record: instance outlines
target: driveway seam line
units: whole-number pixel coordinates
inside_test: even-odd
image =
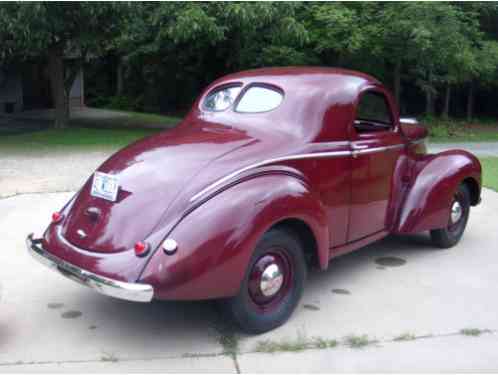
[[[434,339],[438,338],[451,337],[455,337],[460,336],[467,337],[459,331],[458,332],[454,332],[438,334],[434,335],[430,334],[417,336],[410,340],[397,340],[393,339],[379,340],[375,340],[368,346],[373,347],[378,346],[384,343],[400,343],[411,342],[419,340]],[[298,351],[277,350],[272,352],[270,352],[251,350],[238,352],[239,355],[254,354],[266,354],[289,353],[303,352],[307,351],[316,350],[332,349],[340,347],[340,346],[348,348],[350,345],[342,343],[344,344],[338,344],[336,347],[328,348],[308,347]],[[485,329],[482,334],[494,334],[498,333],[498,330],[494,329]],[[363,348],[350,348],[356,350],[360,350]],[[474,337],[480,337],[478,336],[471,336]]]
[[[214,353],[185,353],[180,355],[168,356],[161,356],[142,358],[122,358],[117,357],[117,362],[147,361],[152,360],[162,360],[188,358],[198,358],[221,357],[227,356],[233,360],[236,372],[240,374],[241,372],[237,357],[237,355],[254,354],[272,354],[285,353],[289,351],[277,351],[270,353],[260,351],[250,350],[248,351],[242,351],[235,353],[220,352]],[[12,366],[33,365],[65,364],[78,363],[86,363],[107,362],[100,359],[89,359],[87,360],[76,360],[54,361],[40,361],[24,362],[20,361],[14,362],[8,362],[0,363],[0,367]],[[434,335],[423,335],[417,336],[412,340],[401,340],[389,339],[375,342],[373,346],[384,343],[398,343],[411,342],[419,340],[447,337],[466,336],[460,332],[451,332]],[[498,330],[494,329],[487,329],[482,334],[494,334],[498,333]],[[308,348],[298,351],[300,352],[315,350],[324,350],[320,348]],[[348,347],[347,344],[337,345]]]
[[[166,356],[160,356],[141,358],[120,358],[116,356],[117,360],[112,362],[123,362],[144,361],[161,360],[197,358],[201,358],[220,357],[227,356],[227,354],[223,352],[219,352],[217,353],[185,353],[180,355]],[[21,366],[25,365],[29,366],[34,365],[46,365],[55,364],[59,365],[64,364],[93,363],[102,362],[110,362],[112,361],[106,361],[99,358],[97,359],[91,359],[52,361],[37,361],[25,362],[21,361],[11,362],[6,362],[0,363],[0,367],[13,366]]]

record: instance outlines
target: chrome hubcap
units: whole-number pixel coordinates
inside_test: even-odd
[[[451,208],[451,221],[453,224],[458,222],[462,216],[463,212],[462,207],[459,201],[454,201]]]
[[[282,271],[278,265],[274,263],[272,263],[265,268],[261,276],[260,286],[261,292],[265,297],[270,297],[274,295],[279,291],[282,286],[284,279],[284,275],[283,277]]]

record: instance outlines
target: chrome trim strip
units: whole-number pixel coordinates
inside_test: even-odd
[[[401,148],[405,146],[403,143],[394,145],[350,151],[334,151],[298,154],[264,160],[239,169],[221,178],[200,191],[191,197],[190,202],[192,202],[196,200],[207,192],[216,188],[238,175],[242,174],[249,170],[270,164],[286,161],[320,158],[340,157],[349,156],[355,156],[363,154],[366,154]]]
[[[368,154],[373,153],[386,151],[388,150],[399,149],[404,147],[404,144],[395,144],[397,145],[392,145],[386,146],[376,147],[365,149],[357,149],[353,151],[353,154],[356,155]]]
[[[121,299],[137,302],[151,302],[154,292],[152,286],[147,284],[133,283],[129,283],[123,282],[98,275],[80,268],[51,254],[41,247],[41,239],[34,239],[32,233],[26,237],[26,245],[29,253],[38,261],[48,267],[55,270],[64,276],[70,279],[93,289],[102,294]]]
[[[425,139],[421,139],[417,140],[411,141],[409,143],[413,145],[420,144],[424,143],[425,141]]]
[[[263,166],[269,164],[285,161],[297,160],[315,158],[341,157],[345,156],[349,156],[353,153],[350,151],[333,151],[329,152],[320,152],[303,154],[293,155],[269,159],[256,163],[250,165],[237,170],[221,178],[200,191],[190,198],[190,202],[197,200],[201,196],[207,192],[221,185],[232,178],[245,172],[249,170]]]

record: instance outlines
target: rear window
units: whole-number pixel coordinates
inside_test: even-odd
[[[203,110],[215,112],[218,111],[223,111],[230,107],[234,102],[238,95],[241,89],[241,85],[236,86],[226,86],[215,90],[208,94],[204,101],[203,106]]]
[[[281,103],[283,99],[283,95],[280,91],[266,87],[253,86],[246,91],[238,102],[235,109],[238,112],[251,113],[266,112],[277,108]]]

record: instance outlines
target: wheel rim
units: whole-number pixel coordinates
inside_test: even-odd
[[[465,224],[465,218],[468,212],[468,207],[465,203],[464,195],[459,192],[454,196],[454,199],[451,205],[450,211],[450,215],[448,229],[451,233],[456,234],[463,231]]]
[[[462,206],[458,200],[455,200],[452,205],[451,210],[450,219],[452,224],[454,224],[458,222],[461,219],[463,212]]]
[[[289,293],[292,285],[292,279],[293,269],[292,264],[287,254],[284,249],[276,248],[272,248],[256,260],[253,265],[249,277],[248,290],[251,301],[259,310],[264,312],[272,310],[279,306],[280,304]]]

